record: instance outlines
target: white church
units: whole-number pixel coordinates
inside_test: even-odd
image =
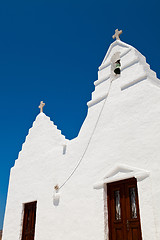
[[[110,46],[98,71],[98,79],[94,82],[95,90],[92,94],[92,98],[88,103],[88,114],[76,139],[69,140],[65,138],[50,119],[43,112],[44,103],[39,104],[40,112],[33,123],[15,163],[11,170],[3,230],[2,240],[134,240],[160,240],[160,108],[160,81],[147,63],[145,57],[133,47],[121,41],[119,37],[122,32],[117,29],[114,36],[115,40]]]

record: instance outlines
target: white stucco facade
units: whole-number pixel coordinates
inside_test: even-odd
[[[150,68],[145,59],[136,49],[116,39],[111,45],[98,71],[98,79],[95,83],[95,90],[92,94],[92,98],[88,105],[88,113],[77,138],[68,141],[44,113],[40,113],[37,117],[31,128],[17,160],[11,171],[4,223],[2,240],[21,240],[24,203],[37,201],[35,240],[78,240],[108,240],[108,234],[106,184],[112,182],[133,177],[137,178],[142,235],[143,240],[160,240],[160,234],[160,146],[160,83],[155,74]],[[115,77],[112,71],[112,62],[118,57],[121,61],[121,73],[120,77]],[[57,183],[60,187],[59,200],[55,200],[55,192],[54,187]]]

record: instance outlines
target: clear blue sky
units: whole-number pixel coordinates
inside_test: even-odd
[[[136,47],[141,53],[147,57],[147,61],[156,73],[160,78],[160,23],[159,14],[160,4],[159,0],[145,1],[140,0],[130,1],[126,0],[122,1],[92,0],[22,0],[6,0],[0,2],[0,106],[1,110],[0,129],[0,209],[0,230],[2,227],[9,177],[10,168],[13,166],[30,127],[36,116],[39,112],[38,105],[42,99],[46,104],[44,111],[54,122],[66,137],[69,139],[76,137],[87,113],[87,107],[86,103],[91,99],[91,93],[94,89],[93,83],[97,78],[98,67],[101,63],[108,48],[112,41],[112,36],[116,28],[123,29],[121,40]]]

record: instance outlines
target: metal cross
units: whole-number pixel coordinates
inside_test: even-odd
[[[46,104],[42,102],[44,101],[41,101],[39,106],[40,110],[40,112],[43,112],[43,108],[45,105]]]
[[[122,34],[122,30],[119,31],[117,28],[115,31],[115,33],[112,37],[113,39],[116,38],[116,40],[120,40],[119,36]]]

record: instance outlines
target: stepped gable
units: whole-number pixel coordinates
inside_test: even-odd
[[[66,137],[62,135],[60,130],[58,130],[56,125],[52,122],[48,116],[47,116],[42,112],[37,115],[37,116],[32,126],[29,130],[29,132],[23,145],[20,153],[18,158],[22,158],[26,157],[31,158],[44,154],[60,146],[62,147],[65,142],[66,142],[65,138]]]
[[[117,78],[112,71],[113,69],[112,65],[116,60],[120,59],[121,65],[121,73],[119,77],[118,78],[120,82],[120,86],[121,90],[127,89],[127,88],[132,86],[135,84],[144,80],[147,80],[158,86],[160,86],[160,82],[156,75],[156,73],[150,69],[150,65],[146,63],[146,59],[138,50],[131,46],[125,43],[120,40],[115,40],[110,46],[103,61],[99,68],[98,74],[98,78],[99,79],[94,82],[95,87],[95,91],[92,94],[92,100],[87,103],[88,107],[90,107],[100,102],[106,98],[107,97],[110,83],[110,81],[116,80]]]

